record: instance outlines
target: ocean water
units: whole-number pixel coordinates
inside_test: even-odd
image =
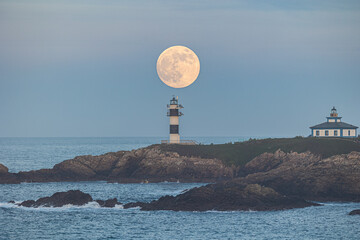
[[[64,183],[29,183],[0,185],[0,239],[123,239],[360,239],[360,216],[347,216],[351,210],[360,208],[360,203],[326,203],[322,206],[280,211],[258,212],[223,212],[211,211],[205,212],[141,211],[137,208],[129,209],[123,209],[121,204],[112,209],[100,208],[95,202],[82,207],[66,206],[59,208],[23,208],[7,202],[11,200],[20,201],[48,196],[58,191],[65,191],[73,189],[78,189],[90,194],[95,199],[106,199],[116,197],[120,202],[125,203],[136,201],[151,201],[165,195],[175,195],[194,187],[204,185],[200,183],[173,183],[123,184],[100,182],[68,182]],[[61,138],[43,139],[1,138],[0,143],[1,162],[8,166],[14,171],[34,169],[49,167],[63,160],[82,154],[100,154],[109,151],[128,150],[158,142],[162,138],[100,138]],[[203,143],[212,142],[216,143],[236,141],[242,138],[206,138]]]

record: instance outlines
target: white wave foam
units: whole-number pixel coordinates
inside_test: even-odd
[[[221,214],[228,213],[254,213],[259,212],[259,211],[248,209],[250,210],[230,210],[226,211],[212,210],[204,211],[207,213],[223,213]]]
[[[12,203],[10,203],[0,202],[0,208],[9,208],[18,207],[16,204]]]
[[[116,204],[114,208],[119,209],[124,209],[123,205],[119,204],[121,205]]]
[[[46,211],[59,211],[77,209],[123,209],[123,205],[119,204],[120,205],[116,204],[114,208],[105,208],[100,206],[97,202],[93,201],[81,206],[74,205],[70,204],[65,205],[61,207],[43,207],[41,206],[36,208],[34,207],[26,207],[17,205],[17,203],[21,203],[21,201],[19,201],[14,203],[0,202],[0,208],[14,208],[27,210]]]

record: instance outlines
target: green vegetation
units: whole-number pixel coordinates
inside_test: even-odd
[[[190,156],[206,158],[216,158],[222,160],[227,165],[231,165],[240,166],[244,165],[255,157],[263,153],[268,152],[274,153],[276,150],[280,149],[285,152],[297,152],[299,153],[309,151],[317,155],[324,157],[329,157],[334,155],[350,153],[352,151],[356,151],[360,152],[360,139],[324,138],[310,138],[297,137],[293,138],[261,139],[262,140],[251,139],[245,142],[239,142],[223,144],[197,145],[160,144],[161,151],[169,151],[176,152],[182,156]]]

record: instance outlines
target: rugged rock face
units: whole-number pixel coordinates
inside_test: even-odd
[[[277,192],[289,196],[299,196],[305,199],[321,201],[360,201],[360,152],[352,152],[348,154],[337,155],[327,158],[322,158],[309,152],[299,153],[294,152],[286,153],[280,150],[273,153],[264,153],[251,160],[242,168],[225,166],[221,160],[215,159],[186,156],[181,156],[175,152],[162,152],[159,146],[151,146],[146,148],[130,151],[123,151],[96,156],[81,156],[59,163],[51,169],[43,169],[35,171],[12,173],[8,173],[7,168],[1,164],[0,169],[0,183],[39,182],[64,181],[86,181],[101,180],[119,182],[140,182],[147,181],[151,182],[168,181],[195,182],[218,182],[232,180],[240,184],[257,184],[271,188]]]
[[[203,181],[225,179],[231,179],[234,175],[234,169],[227,167],[219,160],[180,156],[174,152],[162,152],[157,148],[147,148],[136,150],[138,151],[127,152],[120,161],[118,161],[110,175],[110,178],[126,177],[131,178],[160,179],[166,179],[175,180],[180,179],[187,181]]]
[[[63,181],[85,181],[102,180],[118,182],[141,182],[145,180],[152,182],[167,181],[172,181],[195,182],[200,181],[205,182],[222,180],[223,179],[233,179],[235,171],[235,167],[227,167],[219,159],[207,159],[196,157],[190,157],[180,156],[174,152],[162,152],[157,145],[151,147],[130,151],[123,151],[96,156],[80,156],[70,160],[67,160],[55,165],[52,169],[44,169],[33,171],[13,173],[7,175],[8,180],[11,177],[18,182],[40,182]],[[9,183],[5,179],[0,177],[0,183]]]
[[[8,173],[8,168],[2,164],[0,164],[0,174],[3,174]]]
[[[0,183],[11,184],[16,183],[20,183],[20,182],[14,174],[8,172],[8,168],[2,164],[0,164]]]
[[[132,203],[124,207],[141,207],[142,210],[164,210],[187,211],[226,210],[276,210],[310,206],[317,204],[308,202],[302,199],[325,201],[331,201],[335,200],[346,201],[360,201],[360,152],[352,152],[348,154],[338,155],[324,159],[309,152],[301,153],[292,152],[287,154],[279,150],[274,153],[265,153],[255,158],[251,161],[242,169],[242,173],[248,174],[244,177],[235,179],[225,183],[212,184],[202,187],[193,189],[183,194],[176,196],[166,196],[150,203]]]
[[[126,152],[121,151],[114,153],[108,153],[103,155],[97,156],[93,156],[89,155],[76,157],[73,159],[64,161],[54,166],[53,170],[60,173],[64,177],[71,179],[95,179],[93,180],[100,179],[106,179],[111,173],[114,169],[116,164],[123,159]]]
[[[167,196],[163,197],[158,200],[147,203],[136,203],[125,205],[124,208],[140,206],[142,210],[163,210],[186,211],[205,211],[212,210],[227,211],[242,210],[246,211],[253,210],[259,211],[278,210],[307,207],[310,206],[317,206],[318,204],[311,203],[296,197],[289,197],[282,195],[270,188],[261,186],[257,184],[251,184],[247,185],[231,181],[230,182],[213,184],[193,189],[177,196]]]
[[[245,171],[251,174],[237,181],[249,183],[255,183],[273,188],[277,191],[287,195],[301,196],[307,199],[323,201],[335,200],[356,201],[360,201],[360,152],[352,152],[348,154],[338,155],[329,158],[323,159],[308,152],[304,153],[285,153],[279,150],[273,154],[265,153],[255,158],[245,166]]]
[[[88,194],[84,193],[79,190],[70,190],[66,192],[58,192],[49,197],[44,197],[37,200],[28,200],[18,204],[20,206],[37,208],[38,207],[61,207],[65,205],[71,204],[72,205],[81,206],[93,201],[92,197]],[[96,200],[101,207],[115,207],[115,205],[120,204],[115,197],[114,199],[102,200]]]
[[[360,209],[356,209],[358,210],[354,210],[349,213],[349,215],[360,215]]]
[[[313,154],[309,152],[301,153],[294,152],[288,153],[283,152],[279,149],[274,153],[264,153],[256,157],[245,165],[242,171],[246,173],[246,175],[253,173],[265,172],[269,171],[278,167],[283,163],[288,162],[291,168],[296,168],[300,162],[301,165],[320,160],[320,157]],[[292,164],[296,162],[298,164]]]

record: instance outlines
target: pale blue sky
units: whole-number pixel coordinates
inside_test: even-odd
[[[166,136],[168,132],[168,120],[166,116],[166,105],[173,94],[178,95],[185,108],[180,127],[181,134],[187,136],[283,136],[308,135],[310,131],[308,127],[324,121],[334,104],[345,122],[360,126],[360,1],[289,1],[214,1],[210,0],[194,1],[135,1],[94,1],[28,0],[24,1],[0,0],[0,136]],[[192,49],[199,57],[201,64],[200,76],[194,84],[184,89],[171,89],[158,79],[155,66],[157,58],[164,49],[174,45],[184,45]]]

